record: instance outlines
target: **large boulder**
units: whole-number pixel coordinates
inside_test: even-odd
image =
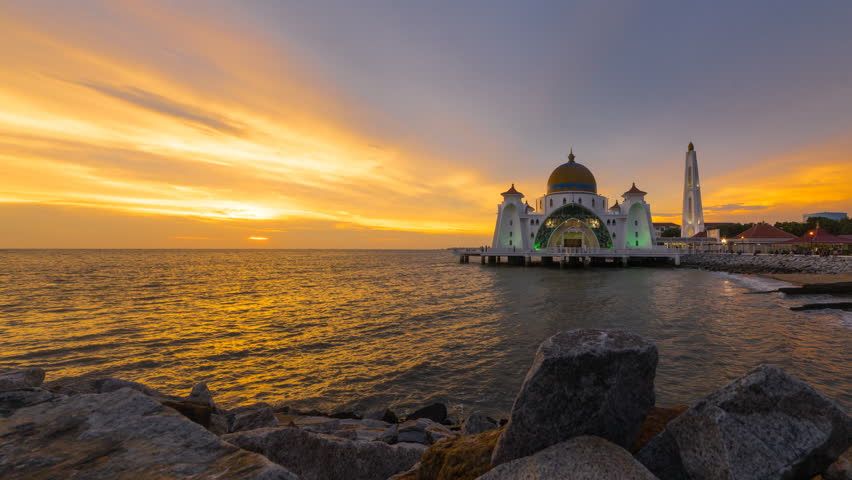
[[[46,390],[38,388],[23,389],[0,392],[0,418],[8,417],[18,409],[61,398],[62,396]]]
[[[45,371],[40,368],[23,368],[0,373],[0,392],[4,392],[29,388],[33,388],[41,386],[45,377]]]
[[[654,379],[658,356],[656,346],[640,336],[619,330],[573,330],[556,334],[541,344],[514,403],[510,418],[494,452],[492,461],[495,465],[532,454],[546,447],[580,435],[593,435],[602,437],[626,448],[630,447],[635,440],[647,411],[654,405]]]
[[[219,411],[213,397],[212,392],[210,391],[206,382],[199,382],[194,385],[186,399],[188,402],[204,404],[209,406],[214,411]]]
[[[777,366],[761,365],[744,376],[703,399],[672,421],[636,455],[640,461],[661,479],[702,479],[717,478],[754,479],[809,478],[825,470],[852,442],[852,420],[838,405],[803,382],[787,374]]]
[[[218,479],[296,480],[295,475],[261,456],[238,448],[222,441],[213,434],[151,398],[132,389],[126,388],[111,393],[75,395],[19,409],[0,423],[0,479],[84,478],[93,480],[123,478]]]
[[[602,479],[625,480],[656,480],[655,476],[636,460],[624,449],[599,437],[579,436],[564,442],[553,445],[532,455],[499,465],[478,478],[481,480],[598,480]]]
[[[356,441],[325,434],[314,433],[294,427],[282,428],[267,428],[229,434],[222,438],[228,442],[250,451],[260,453],[297,474],[303,480],[384,480],[397,473],[405,471],[412,467],[419,459],[426,446],[400,443],[393,445],[376,441]]]

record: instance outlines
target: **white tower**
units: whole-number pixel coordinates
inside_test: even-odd
[[[704,223],[697,160],[697,156],[691,141],[685,156],[685,174],[683,200],[683,207],[681,231],[681,237],[690,237],[705,230]]]

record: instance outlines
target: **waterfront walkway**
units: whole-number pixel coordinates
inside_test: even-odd
[[[451,249],[454,255],[458,255],[460,263],[470,263],[470,257],[479,257],[481,264],[497,264],[503,262],[515,265],[550,264],[587,266],[591,265],[620,264],[625,266],[631,263],[672,263],[679,266],[682,253],[679,249],[663,247],[656,247],[648,249],[599,249],[555,247],[536,250],[528,250],[513,248],[492,249],[478,248],[459,248]]]

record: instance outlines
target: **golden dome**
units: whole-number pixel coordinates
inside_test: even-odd
[[[596,186],[596,181],[590,170],[585,166],[574,161],[575,157],[572,150],[568,157],[569,161],[557,167],[551,174],[548,180],[548,193],[567,191],[577,191],[597,193]]]

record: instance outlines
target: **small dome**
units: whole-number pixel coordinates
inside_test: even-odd
[[[551,174],[548,180],[548,193],[575,191],[597,193],[596,185],[596,181],[590,170],[585,166],[574,161],[575,157],[572,150],[568,157],[569,161],[557,167]]]

